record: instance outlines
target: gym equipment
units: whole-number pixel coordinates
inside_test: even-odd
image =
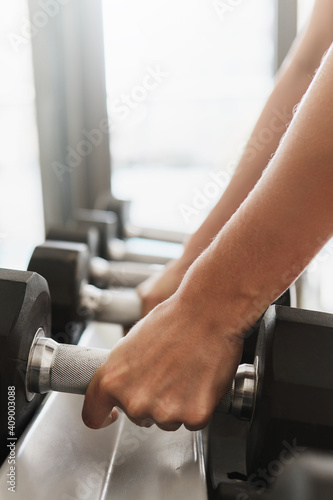
[[[59,334],[64,332],[71,340],[64,340],[65,343],[76,343],[83,329],[77,330],[76,325],[84,325],[87,319],[116,323],[129,327],[141,318],[142,302],[136,291],[130,288],[103,290],[87,283],[92,260],[95,266],[95,277],[97,268],[96,263],[104,265],[104,261],[90,259],[87,245],[76,243],[71,243],[52,241],[48,241],[35,248],[27,270],[39,273],[47,280],[50,290],[52,302],[52,336],[60,340]],[[257,339],[259,322],[247,332],[243,355],[242,362],[252,362]],[[293,299],[292,289],[288,289],[276,302],[280,304],[289,305]]]
[[[51,324],[50,309],[50,299],[46,280],[35,273],[0,269],[0,382],[1,395],[0,400],[0,462],[2,462],[11,449],[12,445],[21,434],[42,401],[41,396],[29,393],[25,387],[26,368],[31,345],[37,332],[44,332],[45,336],[49,335]]]
[[[266,313],[261,324],[255,361],[254,365],[240,365],[232,386],[217,407],[216,412],[230,413],[238,418],[250,421],[247,443],[247,462],[248,474],[252,474],[271,463],[282,454],[285,458],[294,449],[295,454],[303,447],[333,449],[333,406],[332,402],[333,378],[331,367],[333,342],[333,315],[277,306],[271,306]],[[51,390],[83,394],[92,375],[108,355],[108,351],[83,350],[76,346],[60,346],[50,339],[36,338],[33,343],[27,371],[27,387],[30,392],[45,392]]]
[[[331,400],[333,385],[331,370],[333,315],[317,313],[280,306],[273,306],[268,309],[261,323],[255,361],[252,365],[240,365],[233,384],[218,406],[216,412],[229,413],[250,422],[247,441],[247,458],[248,474],[255,472],[279,456],[285,448],[289,453],[292,446],[320,447],[327,450],[333,447],[332,417],[333,411]],[[20,387],[20,399],[22,407],[22,392],[27,401],[34,401],[34,393],[44,393],[50,390],[83,394],[95,371],[105,360],[109,354],[108,350],[92,349],[58,344],[49,338],[50,304],[46,281],[32,272],[0,271],[0,288],[6,300],[2,302],[3,312],[1,362],[2,376],[2,402],[8,387]],[[2,435],[6,422],[2,421]],[[75,252],[72,260],[78,261]],[[318,362],[321,368],[318,374]]]
[[[140,319],[142,306],[141,300],[136,291],[129,288],[103,290],[88,284],[89,266],[90,260],[87,246],[80,243],[71,243],[51,241],[47,242],[35,248],[27,270],[39,273],[47,280],[50,290],[52,302],[52,337],[67,343],[76,343],[83,329],[78,329],[74,326],[79,325],[84,326],[87,319],[117,323],[127,326],[131,326]],[[247,341],[245,345],[243,362],[253,361],[258,329],[258,325],[249,331]],[[289,290],[278,300],[282,303],[290,304],[290,292]],[[60,337],[65,333],[64,340]]]
[[[240,498],[259,498],[258,491],[253,494],[247,488],[247,484],[254,486],[269,473],[279,475],[282,466],[292,461],[306,448],[333,449],[333,407],[332,400],[333,378],[332,371],[333,315],[278,306],[270,306],[261,323],[255,362],[248,366],[240,366],[232,386],[217,409],[247,420],[247,476],[241,481],[241,475],[233,472],[229,476],[229,497],[223,484],[223,498],[230,498],[233,478]],[[98,350],[59,344],[48,338],[50,327],[50,302],[47,285],[44,279],[32,272],[0,270],[1,346],[0,354],[1,392],[1,408],[12,409],[13,391],[15,386],[15,438],[19,435],[41,401],[40,396],[34,394],[52,389],[75,393],[83,393],[95,371],[109,354],[108,350]],[[289,498],[297,500],[302,491],[302,499],[310,500],[330,497],[332,473],[326,462],[317,462],[317,468],[310,462],[295,466],[283,482],[260,496],[269,500]],[[8,421],[9,412],[1,411],[1,442],[2,460],[5,454],[8,431],[12,432],[12,419]]]
[[[91,282],[100,288],[116,287],[118,286],[134,288],[147,279],[160,272],[163,270],[164,266],[160,264],[152,264],[137,262],[108,261],[99,257],[94,257],[90,262],[89,273]]]
[[[97,201],[95,208],[101,210],[110,211],[116,214],[118,222],[118,238],[123,239],[134,237],[135,238],[142,238],[165,241],[176,243],[184,243],[185,239],[191,235],[178,231],[174,231],[150,227],[140,227],[134,224],[130,220],[130,206],[131,202],[127,200],[118,199],[111,195],[101,196]]]
[[[97,369],[107,358],[109,351],[96,349],[88,350],[84,348],[59,344],[52,339],[44,338],[42,331],[34,340],[29,357],[27,377],[29,390],[33,392],[44,393],[52,390],[80,394],[84,394],[87,387],[93,375]],[[255,366],[243,364],[239,367],[232,387],[221,401],[216,411],[224,413],[232,413],[239,418],[247,420],[251,417],[255,395],[256,380],[257,374]]]
[[[117,323],[126,326],[130,326],[140,319],[142,306],[140,298],[135,290],[130,288],[106,290],[102,290],[88,283],[87,279],[89,272],[89,252],[86,245],[79,243],[47,242],[36,247],[29,262],[28,270],[39,273],[47,280],[50,290],[52,306],[52,335],[59,340],[65,332],[65,343],[77,343],[77,332],[72,336],[73,324],[84,325],[88,319],[94,319],[98,321]]]
[[[73,242],[83,243],[87,245],[90,252],[89,281],[99,287],[104,288],[115,286],[135,287],[140,283],[154,274],[162,270],[163,266],[159,264],[152,264],[137,262],[110,261],[98,256],[100,254],[99,233],[97,229],[93,227],[84,229],[68,228],[59,228],[53,227],[48,232],[46,236],[46,240]]]
[[[125,239],[117,238],[117,222],[114,213],[101,210],[80,209],[75,214],[74,227],[87,230],[91,227],[95,227],[99,230],[101,239],[100,256],[109,260],[115,260],[130,261],[157,264],[166,264],[168,261],[181,255],[183,246],[179,243],[136,237]]]
[[[264,316],[264,313],[253,326],[249,328],[244,338],[245,339],[244,344],[242,357],[241,364],[248,363],[253,363],[255,358],[255,353],[257,344],[257,340],[261,323]],[[291,307],[296,307],[297,302],[296,289],[295,285],[293,284],[279,297],[274,301],[273,305],[279,305]]]
[[[148,428],[137,427],[121,411],[118,419],[112,426],[96,431],[86,428],[81,419],[83,396],[52,392],[45,396],[42,407],[16,446],[16,483],[15,494],[7,490],[9,466],[7,459],[0,468],[0,500],[97,500],[102,498],[116,500],[183,500],[189,498],[193,500],[207,500],[207,493],[203,445],[203,433],[199,432],[192,433],[183,427],[174,432],[165,432],[155,426]],[[100,347],[111,349],[122,336],[119,326],[92,322],[85,331],[80,341],[82,345]]]
[[[332,401],[333,387],[332,361],[333,355],[333,315],[271,305],[264,316],[259,333],[255,362],[251,365],[241,365],[238,369],[232,386],[216,408],[216,413],[230,413],[236,417],[249,422],[246,452],[248,481],[252,481],[264,471],[275,470],[272,464],[286,461],[301,453],[305,448],[333,449],[333,405]],[[27,366],[27,391],[43,393],[52,390],[83,394],[96,369],[107,359],[108,351],[81,348],[76,346],[59,345],[55,341],[38,336],[33,341]]]
[[[213,418],[213,428],[226,423],[224,414],[219,420],[219,413],[229,413],[245,421],[246,437],[245,453],[246,465],[246,476],[248,481],[259,476],[276,462],[298,453],[305,447],[333,450],[333,374],[332,370],[333,354],[333,315],[279,306],[271,306],[265,314],[260,326],[254,364],[240,366],[231,389],[223,405],[219,405]],[[233,473],[238,480],[240,475],[235,474],[233,468]]]

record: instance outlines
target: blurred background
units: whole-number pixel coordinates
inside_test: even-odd
[[[52,223],[65,223],[74,209],[101,207],[111,188],[114,197],[132,200],[130,218],[135,225],[192,233],[219,198],[234,168],[254,124],[273,86],[275,73],[297,32],[305,26],[314,0],[248,0],[244,1],[170,0],[18,0],[9,3],[1,0],[0,37],[1,68],[0,95],[0,128],[1,146],[0,167],[0,263],[1,267],[26,268],[32,249],[45,238],[45,228]],[[325,286],[319,290],[312,273],[309,285],[315,288],[319,308],[332,309]],[[223,181],[213,189],[204,189],[211,181],[213,174],[219,174]],[[322,259],[327,267],[331,258],[327,251]]]

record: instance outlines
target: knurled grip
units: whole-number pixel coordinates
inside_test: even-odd
[[[51,370],[50,383],[50,389],[54,391],[78,394],[85,394],[88,386],[96,371],[106,360],[110,352],[105,349],[91,349],[83,347],[59,344],[54,356]],[[231,410],[234,390],[232,385],[220,400],[214,411],[215,413],[224,414],[229,414]]]
[[[220,400],[216,407],[215,408],[214,413],[221,414],[227,414],[231,413],[232,405],[234,390],[234,384],[232,384],[232,385]]]
[[[26,381],[27,391],[33,393],[45,393],[52,390],[55,391],[76,394],[85,394],[88,387],[96,371],[108,358],[110,351],[106,349],[89,348],[73,345],[60,344],[49,338],[41,337],[37,337],[31,349],[27,369]],[[221,399],[215,409],[215,413],[224,414],[232,413],[234,398],[235,385],[234,381],[232,385]]]
[[[50,374],[50,389],[54,391],[78,394],[85,394],[88,386],[96,371],[106,360],[110,353],[108,349],[91,349],[83,347],[60,344],[54,355],[53,362]]]
[[[45,393],[52,390],[54,391],[78,394],[85,394],[88,386],[96,371],[106,360],[110,353],[108,349],[89,348],[80,346],[72,345],[59,344],[52,339],[41,336],[37,336],[31,348],[28,361],[26,377],[26,383],[27,393]]]

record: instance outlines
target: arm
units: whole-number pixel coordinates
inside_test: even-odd
[[[333,39],[333,2],[329,0],[317,0],[309,23],[306,30],[294,44],[278,75],[275,87],[262,112],[254,129],[235,173],[230,183],[220,200],[200,227],[192,236],[186,244],[182,257],[169,265],[161,276],[156,277],[141,285],[138,290],[143,300],[145,313],[172,294],[178,287],[187,269],[209,244],[218,232],[230,218],[256,184],[274,152],[292,117],[294,106],[298,103],[308,87],[324,53],[328,48]],[[263,130],[269,130],[271,139],[266,145],[260,139]]]
[[[133,421],[140,425],[156,424],[167,431],[177,429],[183,422],[190,430],[205,427],[216,404],[231,382],[241,355],[243,334],[273,300],[289,286],[320,248],[333,234],[333,108],[333,48],[331,48],[319,72],[311,85],[273,159],[262,177],[246,200],[220,232],[214,241],[189,269],[176,293],[157,307],[134,327],[128,335],[118,343],[107,361],[97,372],[88,389],[83,410],[83,418],[87,425],[96,428],[111,422],[118,416],[115,406],[122,408]]]

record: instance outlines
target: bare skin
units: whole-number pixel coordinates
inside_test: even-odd
[[[333,49],[331,48],[300,106],[266,171],[248,197],[219,233],[215,239],[190,267],[176,292],[147,315],[117,345],[107,360],[97,372],[88,388],[82,414],[84,422],[91,428],[99,428],[109,424],[117,418],[117,407],[123,409],[130,419],[139,425],[156,425],[166,430],[175,430],[183,423],[189,430],[201,429],[206,425],[215,406],[230,384],[240,359],[244,333],[274,299],[288,287],[333,234],[333,108]]]
[[[178,288],[186,271],[203,250],[208,247],[212,240],[234,213],[258,181],[277,147],[292,117],[294,108],[306,91],[319,65],[324,53],[329,47],[333,40],[333,2],[329,0],[317,0],[308,26],[294,44],[277,77],[276,85],[262,112],[249,140],[248,145],[233,177],[222,197],[201,226],[192,236],[187,243],[181,258],[169,264],[161,275],[155,276],[138,286],[138,292],[143,302],[143,316],[151,310],[159,303],[172,295]],[[268,143],[264,144],[258,140],[262,131],[268,129],[273,137]]]

